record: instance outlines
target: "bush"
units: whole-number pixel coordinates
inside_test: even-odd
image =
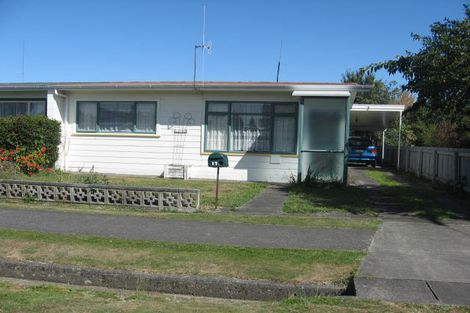
[[[47,168],[49,161],[47,157],[47,149],[43,146],[41,149],[28,154],[25,148],[16,147],[15,149],[11,150],[4,150],[0,147],[0,163],[12,163],[16,166],[17,170],[21,170],[22,172],[31,176],[33,173],[37,173],[43,171],[43,170],[50,171],[52,168]]]
[[[21,157],[26,157],[30,155],[36,154],[36,158],[39,153],[43,152],[46,163],[42,166],[49,167],[53,167],[58,157],[58,149],[61,139],[61,127],[59,122],[48,118],[45,116],[40,116],[18,115],[19,116],[4,117],[0,118],[0,147],[3,150],[19,152],[17,149],[21,149]]]

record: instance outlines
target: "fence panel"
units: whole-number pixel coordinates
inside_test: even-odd
[[[441,147],[402,147],[400,154],[400,169],[431,180],[437,180],[450,185],[461,185],[465,190],[470,192],[470,149],[443,148]],[[397,147],[385,147],[385,153],[383,159],[384,163],[396,167],[397,165],[398,152]]]

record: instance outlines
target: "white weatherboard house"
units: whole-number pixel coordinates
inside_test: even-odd
[[[171,169],[184,168],[186,178],[214,178],[216,169],[208,167],[208,155],[216,150],[228,154],[229,167],[221,170],[221,179],[251,181],[287,182],[294,177],[305,178],[308,173],[343,181],[346,175],[345,146],[348,137],[350,113],[356,92],[369,90],[370,86],[339,83],[202,82],[115,82],[89,83],[0,83],[0,116],[23,114],[45,114],[50,118],[60,121],[62,125],[62,142],[59,159],[56,166],[66,171],[88,171],[93,168],[96,172],[119,174],[152,175],[172,174]]]

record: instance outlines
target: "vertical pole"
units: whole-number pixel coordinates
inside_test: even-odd
[[[193,73],[193,86],[195,90],[196,88],[196,80],[197,64],[197,50],[198,46],[196,45],[195,44],[194,50]]]
[[[216,191],[215,206],[215,210],[217,210],[218,204],[218,199],[219,183],[219,171],[220,167],[218,166],[217,165],[217,170],[216,187]]]
[[[382,162],[382,164],[385,158],[385,133],[387,129],[384,129],[382,133],[382,157],[381,155]]]
[[[401,139],[402,121],[402,112],[400,111],[399,121],[399,125],[398,142],[398,148],[397,165],[397,170],[400,170],[400,164],[401,146]]]

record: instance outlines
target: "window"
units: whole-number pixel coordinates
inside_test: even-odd
[[[206,123],[206,140],[205,151],[212,151],[247,152],[270,153],[283,153],[290,154],[296,152],[297,132],[297,103],[276,103],[254,102],[208,102],[206,108],[207,108]]]
[[[120,101],[104,101],[100,102],[94,101],[79,101],[77,111],[77,130],[80,132],[94,132],[117,133],[156,133],[156,102],[142,102]]]
[[[22,115],[20,114],[35,115],[46,115],[46,102],[43,100],[0,100],[0,117]]]

